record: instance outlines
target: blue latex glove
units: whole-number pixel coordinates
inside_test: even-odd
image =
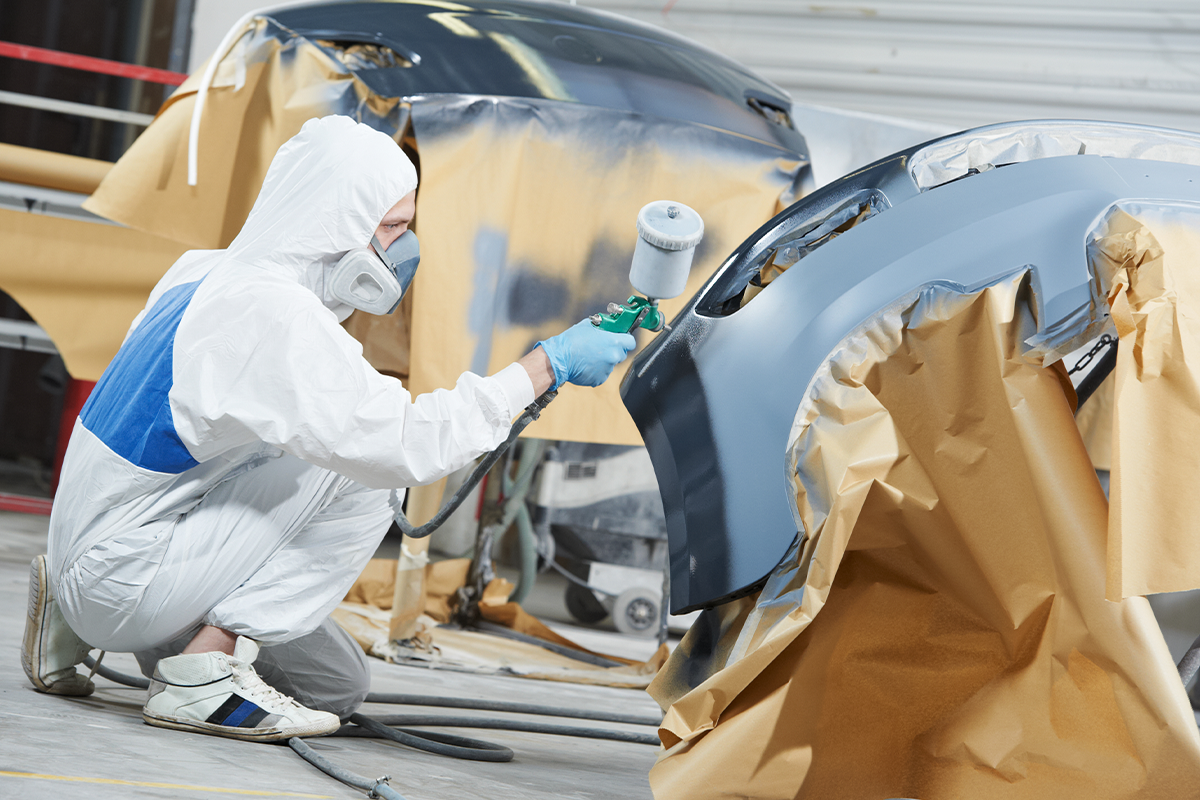
[[[624,360],[636,345],[634,336],[627,333],[617,333],[601,330],[586,319],[574,325],[558,335],[538,343],[549,357],[555,378],[553,389],[557,390],[565,383],[591,387],[598,386],[606,380],[617,364]]]

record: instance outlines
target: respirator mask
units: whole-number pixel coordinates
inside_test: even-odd
[[[338,302],[371,314],[384,315],[394,312],[411,283],[420,260],[419,245],[415,233],[407,230],[385,250],[373,235],[371,243],[374,248],[360,248],[350,251],[332,268],[329,279],[329,296]]]

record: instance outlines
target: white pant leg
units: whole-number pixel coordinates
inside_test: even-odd
[[[369,489],[347,478],[338,475],[330,499],[314,514],[248,578],[229,593],[207,613],[204,622],[267,644],[286,642],[315,630],[341,601],[373,555],[395,516],[388,491]]]
[[[372,555],[393,518],[389,490],[371,490],[344,477],[286,454],[214,487],[194,509],[179,518],[148,525],[97,544],[65,572],[59,586],[68,623],[93,646],[116,651],[136,652],[156,648],[207,622],[267,644],[288,641],[315,630],[335,607]]]

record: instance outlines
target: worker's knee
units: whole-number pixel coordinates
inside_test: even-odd
[[[361,706],[370,690],[370,671],[366,655],[356,646],[354,653],[355,657],[344,659],[342,671],[330,681],[327,692],[323,692],[316,707],[338,715],[344,723]]]
[[[344,721],[363,703],[370,688],[370,670],[368,660],[360,645],[332,620],[327,619],[315,632],[285,643],[264,645],[255,664],[256,669],[266,682],[308,707],[335,713]]]

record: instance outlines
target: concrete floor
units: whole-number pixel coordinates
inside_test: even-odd
[[[47,518],[0,512],[0,666],[0,752],[0,798],[169,798],[296,797],[360,798],[366,795],[334,781],[299,759],[289,748],[151,728],[139,717],[144,692],[118,686],[96,677],[97,693],[85,699],[55,698],[34,692],[20,668],[19,651],[26,611],[28,563],[34,555],[44,552]],[[458,800],[651,798],[647,777],[658,749],[647,745],[510,732],[442,729],[504,744],[516,752],[513,762],[493,764],[455,760],[373,740],[326,738],[308,740],[313,748],[342,767],[372,778],[389,773],[394,788],[410,800]],[[509,700],[652,715],[658,707],[641,691],[455,673],[399,666],[372,659],[373,690]],[[126,672],[137,672],[133,658],[124,654],[109,654],[104,665]],[[650,643],[627,641],[613,635],[611,651],[646,648]],[[394,706],[364,706],[364,713],[399,713],[407,709]],[[632,729],[625,726],[561,721],[566,724]],[[588,631],[588,646],[604,647],[594,639],[602,632]]]

